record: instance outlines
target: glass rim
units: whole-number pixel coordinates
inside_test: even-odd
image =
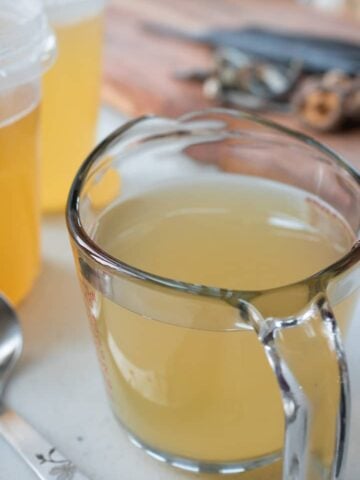
[[[102,4],[102,5],[107,1],[105,0],[42,0],[44,5],[45,9],[54,7],[59,8],[70,5],[77,4],[82,4],[86,3],[91,4]]]
[[[77,23],[82,20],[100,13],[104,8],[108,0],[42,0],[47,15],[51,24],[55,26],[66,24]]]
[[[217,298],[235,294],[245,298],[252,298],[259,295],[315,282],[325,277],[331,279],[345,271],[360,261],[360,241],[357,237],[352,248],[339,259],[322,269],[300,280],[279,286],[261,290],[244,290],[223,288],[219,286],[202,285],[161,276],[141,269],[126,263],[111,255],[99,246],[87,233],[81,222],[80,213],[80,194],[93,164],[113,145],[135,126],[152,119],[169,118],[156,115],[143,115],[130,120],[112,132],[94,148],[80,167],[71,186],[66,207],[66,223],[71,238],[83,254],[111,274],[125,276],[130,279],[144,281],[153,285],[187,293],[200,295],[212,298]],[[360,188],[360,172],[334,151],[330,148],[308,135],[294,129],[289,128],[259,115],[240,110],[236,110],[224,108],[210,108],[202,110],[193,111],[171,119],[180,122],[196,119],[196,117],[216,114],[229,116],[240,120],[244,119],[291,137],[314,148],[332,159],[354,179]]]

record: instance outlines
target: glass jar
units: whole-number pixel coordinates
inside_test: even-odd
[[[39,187],[38,183],[39,137],[39,111],[41,74],[52,64],[56,45],[55,38],[50,30],[40,0],[0,0],[0,212],[1,224],[0,247],[0,291],[4,293],[16,304],[27,294],[33,283],[39,268]]]
[[[99,104],[102,35],[104,0],[43,0],[51,24],[57,34],[58,58],[56,65],[44,78],[43,87],[45,101],[42,114],[42,127],[44,133],[42,143],[42,206],[45,211],[60,211],[64,206],[71,181],[81,163],[93,145]]]

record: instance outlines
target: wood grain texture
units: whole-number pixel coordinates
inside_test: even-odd
[[[360,23],[350,15],[325,14],[308,7],[302,6],[291,0],[120,0],[112,0],[107,10],[106,25],[104,76],[102,95],[104,102],[116,107],[129,116],[151,113],[169,116],[175,116],[187,111],[214,106],[214,103],[203,98],[200,86],[174,79],[174,70],[196,67],[210,67],[211,57],[207,48],[177,40],[161,38],[145,31],[142,24],[147,21],[159,22],[186,29],[203,29],[216,26],[229,26],[236,27],[254,24],[296,31],[330,35],[360,42]],[[355,129],[337,134],[319,134],[309,133],[333,148],[360,168],[360,129]],[[272,118],[294,128],[304,130],[293,117],[282,115],[271,115]]]

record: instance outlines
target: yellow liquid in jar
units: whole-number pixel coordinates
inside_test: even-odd
[[[95,131],[99,105],[103,19],[101,14],[94,17],[86,18],[76,23],[55,25],[58,45],[58,56],[55,64],[45,75],[43,85],[42,134],[42,207],[47,211],[63,210],[71,183],[79,166],[90,152],[95,140]]]
[[[90,314],[114,411],[126,428],[145,444],[173,455],[206,461],[228,462],[256,458],[278,451],[282,448],[284,425],[282,406],[277,383],[254,332],[247,330],[217,331],[196,328],[197,316],[214,318],[214,304],[203,302],[201,310],[183,308],[179,321],[186,325],[193,323],[195,329],[156,319],[162,307],[157,296],[148,289],[136,291],[131,284],[124,284],[121,295],[132,300],[132,311],[116,304],[98,292],[88,298],[96,298],[96,308],[91,308]],[[325,208],[305,192],[270,181],[240,175],[236,181],[196,181],[174,184],[125,200],[105,213],[98,223],[96,242],[109,253],[127,263],[152,273],[174,279],[217,287],[258,290],[285,285],[303,279],[337,260],[349,250],[354,238],[348,226],[329,206]],[[176,295],[168,301],[177,316]],[[298,306],[289,304],[285,308],[296,313]],[[319,359],[307,358],[310,366]],[[219,326],[224,319],[219,317]]]
[[[29,291],[38,272],[39,266],[39,230],[40,226],[38,170],[39,150],[38,126],[39,120],[38,107],[20,117],[0,125],[0,266],[0,290],[14,303],[18,303]]]

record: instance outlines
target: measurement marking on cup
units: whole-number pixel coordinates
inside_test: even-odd
[[[85,299],[86,308],[91,328],[93,334],[97,352],[99,360],[104,376],[107,386],[110,392],[112,392],[112,388],[109,371],[106,361],[105,354],[101,342],[101,337],[97,322],[97,319],[93,312],[97,302],[95,290],[81,277],[81,283]]]

